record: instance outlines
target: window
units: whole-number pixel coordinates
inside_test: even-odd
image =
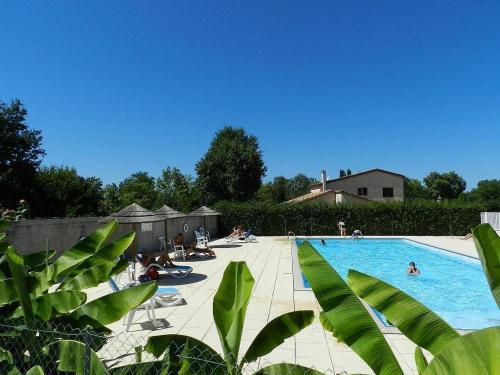
[[[393,188],[391,187],[385,187],[382,189],[383,197],[394,197],[393,190]]]
[[[365,187],[361,188],[358,188],[358,195],[363,196],[367,196],[368,194],[367,188]]]

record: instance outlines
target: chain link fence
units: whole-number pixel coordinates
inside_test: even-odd
[[[60,374],[78,374],[87,375],[116,374],[120,375],[193,374],[221,375],[226,374],[311,374],[336,374],[331,370],[319,372],[313,368],[308,368],[297,365],[288,366],[282,363],[272,372],[265,368],[271,365],[268,360],[262,359],[239,366],[228,367],[224,361],[223,356],[196,339],[173,335],[169,342],[158,340],[148,345],[148,332],[134,333],[121,332],[116,334],[94,329],[77,329],[64,322],[38,322],[27,327],[22,319],[14,323],[10,320],[0,319],[0,374],[32,374],[29,370],[38,365],[45,375]]]

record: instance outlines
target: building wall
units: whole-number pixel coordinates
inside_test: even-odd
[[[344,194],[341,192],[337,193],[336,194],[336,203],[339,204],[346,204],[363,203],[367,203],[367,200],[353,196],[349,194]]]
[[[363,197],[371,200],[382,201],[401,201],[404,199],[403,178],[401,177],[377,171],[349,177],[327,182],[327,189],[342,190],[350,193],[354,195],[358,195],[358,188],[365,187],[368,189],[368,195]],[[382,187],[393,187],[394,198],[384,198],[382,192]]]
[[[64,250],[71,248],[81,238],[93,232],[105,224],[98,221],[101,217],[83,218],[44,219],[30,220],[22,220],[11,225],[7,230],[7,238],[9,243],[16,247],[17,251],[22,255],[44,250],[47,245],[49,249],[56,250],[58,256]],[[186,216],[186,217],[151,223],[150,229],[139,224],[124,224],[120,224],[117,230],[111,238],[113,240],[134,230],[136,231],[136,242],[138,250],[157,250],[160,246],[158,237],[165,236],[167,240],[182,232],[187,242],[194,239],[194,230],[205,224],[212,237],[217,236],[217,217]],[[188,223],[188,232],[184,232],[184,223]]]

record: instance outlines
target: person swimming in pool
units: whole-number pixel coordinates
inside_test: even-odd
[[[321,245],[325,245],[326,244],[324,239],[321,239],[320,242]]]
[[[420,270],[416,267],[415,261],[414,263],[413,261],[409,263],[409,267],[407,269],[407,274],[410,275],[418,275],[420,274]]]

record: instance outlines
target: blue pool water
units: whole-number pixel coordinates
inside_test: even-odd
[[[364,239],[357,241],[349,240],[326,240],[326,245],[321,245],[319,240],[308,240],[345,280],[349,269],[354,269],[381,279],[395,286],[415,298],[438,314],[456,329],[478,329],[500,324],[500,312],[492,296],[480,263],[478,260],[459,255],[411,241],[399,239]],[[407,276],[406,271],[409,261],[414,261],[422,273],[418,276]],[[304,286],[309,287],[308,281],[304,277]],[[297,239],[297,244],[303,242]]]

